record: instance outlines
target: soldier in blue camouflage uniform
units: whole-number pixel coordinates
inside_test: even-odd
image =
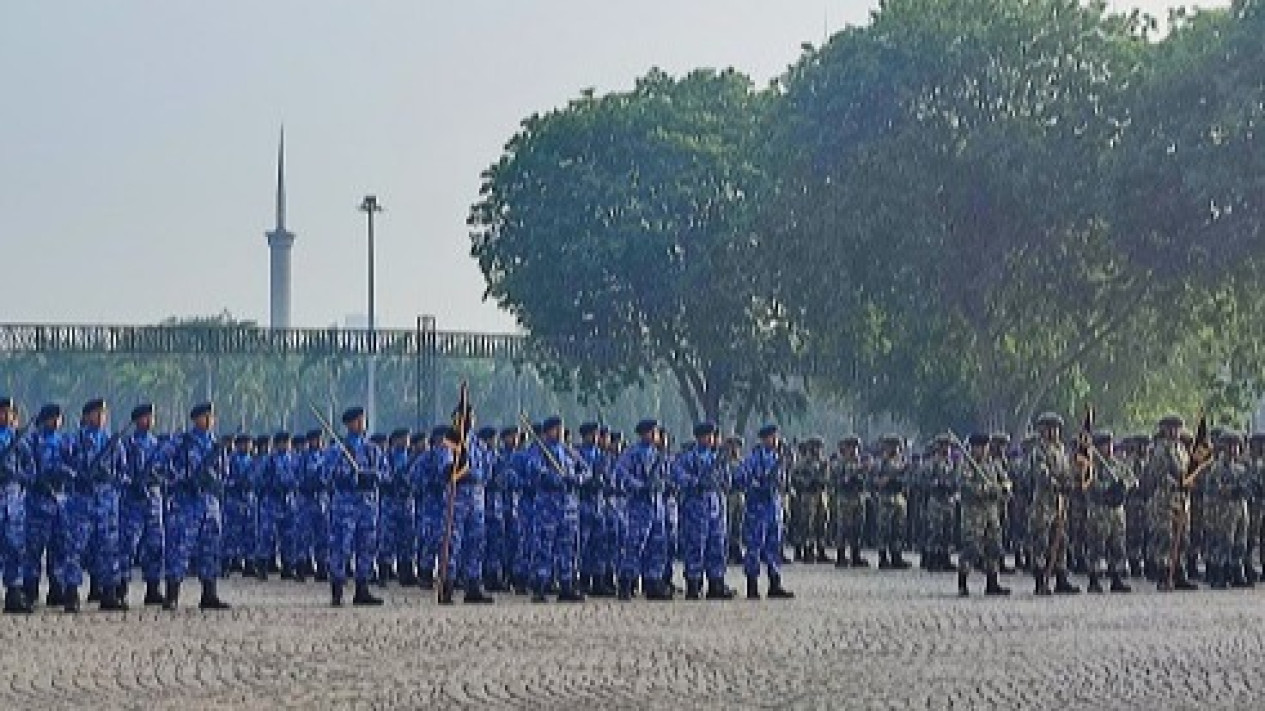
[[[243,433],[234,437],[233,450],[228,459],[225,475],[225,492],[223,506],[224,527],[223,538],[224,567],[227,572],[239,572],[251,577],[255,575],[254,555],[257,547],[257,503],[253,476],[255,465],[251,438]]]
[[[510,473],[509,464],[510,458],[518,448],[519,429],[506,427],[499,432],[500,445],[492,453],[491,474],[485,488],[485,509],[486,545],[484,569],[484,585],[489,592],[503,592],[508,590],[509,573],[512,567],[513,542],[512,531],[512,494],[509,488]]]
[[[297,489],[297,462],[291,450],[292,440],[290,432],[279,432],[273,436],[271,453],[267,455],[257,483],[259,499],[259,532],[255,556],[257,577],[261,580],[267,580],[267,571],[271,562],[280,557],[283,579],[293,579],[298,547],[294,543],[295,510],[294,499]]]
[[[164,599],[161,588],[164,552],[164,535],[162,477],[159,440],[153,432],[153,405],[143,404],[135,407],[130,414],[134,430],[124,442],[126,466],[120,506],[119,564],[121,581],[118,596],[120,600],[126,600],[134,562],[138,557],[146,587],[144,605],[161,605]]]
[[[329,555],[329,524],[331,484],[324,464],[326,451],[323,446],[323,434],[320,429],[307,431],[305,438],[307,447],[300,460],[298,472],[298,494],[296,503],[297,531],[297,543],[300,565],[314,573],[315,580],[326,583],[329,579],[328,563]]]
[[[444,438],[449,426],[436,426],[430,434],[428,450],[418,457],[412,472],[418,547],[418,567],[419,585],[424,589],[433,589],[439,552],[442,541],[445,512],[446,481],[441,470],[441,452],[444,448]]]
[[[705,422],[694,426],[694,447],[676,458],[673,468],[673,480],[681,499],[681,545],[684,556],[687,600],[699,600],[705,573],[708,585],[706,595],[708,600],[725,600],[734,598],[734,592],[725,583],[727,549],[724,493],[728,486],[728,471],[717,449],[717,428],[713,423]]]
[[[378,485],[384,473],[385,459],[381,450],[367,439],[364,408],[354,407],[344,411],[341,419],[348,432],[343,439],[332,443],[325,456],[325,467],[329,474],[333,489],[331,508],[329,571],[333,607],[341,606],[349,561],[354,558],[355,593],[353,599],[353,605],[382,605],[382,600],[370,594],[368,585],[377,554]]]
[[[485,550],[485,523],[484,518],[485,496],[484,486],[491,466],[490,441],[466,432],[467,460],[463,475],[455,456],[460,445],[460,432],[450,426],[444,433],[444,445],[437,453],[436,469],[444,486],[445,516],[452,511],[451,528],[447,532],[447,565],[438,598],[440,604],[452,604],[456,582],[464,583],[464,603],[483,604],[495,602],[482,591],[483,562]],[[454,467],[459,478],[453,483]],[[494,440],[495,429],[491,433]]]
[[[526,465],[528,477],[536,494],[532,541],[533,602],[545,602],[547,589],[556,572],[560,583],[559,602],[583,602],[585,598],[576,586],[579,538],[579,508],[578,491],[587,472],[563,441],[562,419],[551,416],[542,423],[540,440],[530,447]]]
[[[667,547],[662,494],[667,474],[667,463],[659,446],[657,421],[646,419],[637,424],[636,432],[640,440],[617,461],[614,475],[618,486],[627,498],[627,520],[624,540],[621,542],[620,573],[618,596],[620,600],[630,600],[634,581],[640,574],[647,600],[672,600],[672,593],[663,583],[662,574],[667,562]]]
[[[1127,521],[1125,507],[1130,491],[1137,488],[1137,482],[1129,466],[1115,458],[1113,449],[1114,437],[1112,432],[1101,430],[1093,434],[1093,445],[1098,454],[1078,462],[1088,484],[1085,488],[1087,504],[1086,527],[1087,561],[1089,576],[1088,593],[1102,593],[1101,576],[1105,571],[1111,579],[1110,591],[1114,593],[1129,593],[1132,588],[1122,579],[1128,572],[1126,545]]]
[[[100,591],[101,610],[126,611],[127,604],[117,599],[119,581],[119,485],[122,471],[126,465],[124,452],[117,437],[111,437],[107,430],[108,415],[105,401],[100,398],[87,401],[82,410],[82,425],[75,439],[73,454],[75,473],[69,484],[63,512],[65,522],[61,579],[64,589],[64,609],[71,613],[80,611],[78,589],[84,579],[84,560],[89,560],[92,579]]]
[[[4,613],[13,614],[31,613],[34,607],[34,595],[28,598],[23,586],[23,568],[26,543],[26,510],[25,491],[30,479],[31,466],[29,449],[25,446],[24,433],[18,432],[18,413],[11,398],[0,396],[0,573],[5,589]]]
[[[600,592],[604,596],[617,594],[621,545],[626,529],[627,500],[614,474],[614,464],[622,454],[622,433],[610,431],[603,427],[599,429],[599,445],[604,451],[607,461],[608,471],[604,493],[605,503],[603,507],[605,520],[604,525],[605,549],[603,577]]]
[[[63,514],[66,484],[73,476],[71,442],[59,432],[62,422],[62,409],[54,403],[42,407],[36,418],[36,428],[30,439],[32,473],[26,499],[26,554],[23,575],[27,600],[34,601],[38,595],[38,586],[42,574],[46,571],[49,579],[49,589],[44,603],[49,607],[61,607],[64,603],[61,575],[62,542],[65,524]]]
[[[577,452],[587,473],[579,492],[580,556],[580,592],[600,597],[613,596],[616,592],[605,587],[605,575],[611,554],[606,530],[605,495],[609,485],[611,464],[608,456],[598,441],[599,427],[597,423],[590,422],[580,425],[579,432],[582,440]]]
[[[165,598],[163,609],[176,610],[179,605],[180,587],[192,563],[201,583],[200,609],[209,610],[228,609],[228,605],[218,598],[217,585],[221,561],[220,553],[222,521],[219,496],[222,489],[222,470],[227,459],[211,433],[215,422],[213,405],[209,402],[196,405],[190,411],[191,427],[169,444],[170,451],[164,455],[167,466],[169,500],[166,522]]]
[[[1204,492],[1206,536],[1207,540],[1207,579],[1212,589],[1226,589],[1230,587],[1247,587],[1252,584],[1246,578],[1243,563],[1247,553],[1248,499],[1250,488],[1249,472],[1242,459],[1244,441],[1242,435],[1236,432],[1223,432],[1219,440],[1219,452],[1215,462],[1199,482]]]
[[[516,545],[512,574],[515,593],[521,595],[528,593],[532,578],[531,561],[536,492],[528,470],[529,448],[521,448],[510,456],[508,484],[514,500],[514,534]],[[540,437],[539,425],[532,425],[535,436]]]
[[[412,586],[417,584],[415,570],[416,546],[415,515],[409,471],[413,462],[408,445],[410,433],[407,429],[396,429],[390,433],[387,442],[385,475],[380,487],[379,547],[378,565],[379,573],[385,581],[397,577],[402,585]]]
[[[781,578],[783,513],[782,508],[782,497],[786,489],[787,472],[780,446],[780,435],[777,426],[767,425],[758,431],[759,443],[738,468],[735,474],[735,485],[744,491],[745,504],[743,529],[744,549],[744,571],[747,581],[747,599],[759,599],[758,580],[761,562],[766,566],[769,579],[768,598],[773,599],[794,597],[792,593],[783,587]]]

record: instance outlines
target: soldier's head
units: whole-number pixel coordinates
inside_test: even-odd
[[[1249,443],[1250,453],[1255,457],[1259,457],[1265,454],[1265,433],[1253,433],[1250,438]]]
[[[985,433],[973,433],[968,438],[968,444],[972,458],[978,462],[987,456],[991,440],[990,436]]]
[[[1093,433],[1092,441],[1094,446],[1103,457],[1111,457],[1113,453],[1114,439],[1114,435],[1111,431],[1105,430],[1100,430]]]
[[[416,454],[423,452],[428,445],[428,440],[427,433],[423,432],[417,432],[410,435],[408,445],[411,453]]]
[[[195,428],[205,432],[213,429],[215,422],[214,408],[212,402],[204,402],[196,405],[190,410],[190,420]]]
[[[610,444],[610,435],[611,433],[610,428],[604,425],[599,425],[596,437],[596,443],[600,448],[605,449],[609,448]]]
[[[942,457],[948,457],[953,444],[954,438],[947,433],[941,433],[934,438],[932,444],[932,452],[935,456]]]
[[[780,433],[778,427],[773,424],[766,424],[758,431],[757,435],[761,445],[769,449],[777,449],[780,444]]]
[[[275,453],[286,453],[290,451],[292,438],[289,432],[281,431],[274,434],[272,441],[272,448]]]
[[[892,434],[884,435],[880,440],[880,444],[883,454],[889,457],[893,457],[899,454],[902,446],[902,440],[898,435]]]
[[[1245,441],[1239,432],[1227,430],[1223,432],[1219,440],[1220,445],[1225,457],[1231,460],[1241,458]]]
[[[0,396],[0,427],[16,427],[18,424],[17,410],[11,397],[5,396]]]
[[[443,446],[444,440],[450,427],[448,424],[441,424],[432,428],[429,439],[429,444],[431,448],[439,448]]]
[[[1011,441],[1009,434],[1002,432],[995,432],[990,435],[989,452],[991,456],[998,458],[1004,457]]]
[[[548,443],[556,443],[561,441],[563,436],[563,419],[559,416],[551,416],[542,421],[541,432],[541,437]]]
[[[130,413],[130,419],[136,431],[144,433],[151,431],[154,423],[154,407],[149,402],[135,406]]]
[[[233,447],[236,453],[245,455],[250,453],[252,441],[249,435],[243,434],[238,434],[233,439]]]
[[[585,422],[579,426],[579,432],[582,442],[586,445],[596,445],[598,438],[599,425],[594,422]]]
[[[1061,416],[1051,412],[1047,412],[1040,415],[1035,421],[1035,427],[1040,438],[1047,443],[1054,443],[1059,442],[1064,424]]]
[[[322,430],[318,428],[311,429],[305,433],[305,438],[309,449],[315,451],[320,450],[323,445],[324,434]]]
[[[693,430],[696,446],[700,448],[710,449],[715,447],[718,429],[714,423],[705,421],[696,424]]]
[[[266,435],[261,435],[255,437],[252,441],[253,452],[259,455],[264,455],[268,453],[270,445],[270,437]]]
[[[85,403],[81,411],[81,422],[87,427],[99,429],[105,427],[108,417],[107,407],[104,399],[100,398],[93,398]]]
[[[634,431],[641,443],[654,446],[658,444],[659,425],[657,421],[653,419],[648,418],[640,421],[635,426]]]
[[[840,440],[837,445],[838,451],[841,455],[847,458],[854,459],[858,456],[861,445],[861,441],[859,437],[854,435],[847,435]]]
[[[810,437],[806,440],[807,452],[809,456],[816,457],[820,457],[824,454],[825,448],[824,438],[815,435]]]
[[[363,407],[355,406],[347,409],[342,413],[341,421],[350,435],[362,435],[366,432],[367,426],[366,414]]]
[[[391,432],[388,438],[388,444],[392,449],[401,450],[407,447],[410,435],[410,430],[406,428],[397,428]],[[495,435],[495,430],[492,431]]]
[[[1157,434],[1164,439],[1171,441],[1177,441],[1184,426],[1184,421],[1179,415],[1171,414],[1160,419],[1158,423]]]
[[[518,450],[521,433],[517,427],[508,427],[501,430],[499,434],[502,447],[508,451]]]

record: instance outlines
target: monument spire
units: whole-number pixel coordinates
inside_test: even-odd
[[[285,169],[285,136],[284,123],[280,129],[280,135],[277,164],[276,223],[276,232],[285,232],[286,212]]]
[[[285,140],[284,125],[281,126],[277,163],[276,222],[275,229],[266,233],[270,254],[270,324],[272,328],[291,328],[291,250],[296,236],[286,228],[286,202],[284,161],[285,153]]]

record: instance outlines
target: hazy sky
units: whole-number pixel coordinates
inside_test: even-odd
[[[437,314],[440,328],[509,331],[513,320],[482,300],[482,279],[468,252],[466,212],[477,196],[480,175],[526,115],[563,104],[585,87],[622,90],[654,64],[676,74],[701,66],[735,66],[765,83],[795,60],[802,41],[820,42],[825,31],[863,22],[878,0],[363,0],[355,3],[332,0],[9,0],[0,11],[0,235],[8,293],[0,321],[148,323],[169,315],[204,315],[226,310],[267,323],[267,251],[264,233],[273,223],[277,127],[286,123],[290,230],[295,231],[293,308],[295,325],[321,327],[366,310],[364,217],[355,206],[370,191],[386,206],[378,222],[378,313],[383,326],[410,326],[418,313]],[[1154,0],[1135,4],[1163,15],[1165,0]]]

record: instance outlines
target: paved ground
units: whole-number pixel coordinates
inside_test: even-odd
[[[1265,703],[1265,591],[1158,594],[1150,590],[1130,595],[1035,599],[1026,578],[1008,578],[1017,593],[1012,599],[956,598],[953,575],[914,572],[838,571],[829,566],[788,566],[786,581],[799,597],[790,602],[664,603],[600,601],[578,606],[535,606],[512,596],[491,607],[440,608],[420,591],[389,588],[384,609],[327,608],[323,585],[231,580],[222,587],[234,610],[205,615],[195,610],[196,584],[179,614],[137,609],[122,615],[40,613],[32,617],[0,616],[0,708],[239,708],[457,707],[468,708],[1095,708],[1262,708]]]

